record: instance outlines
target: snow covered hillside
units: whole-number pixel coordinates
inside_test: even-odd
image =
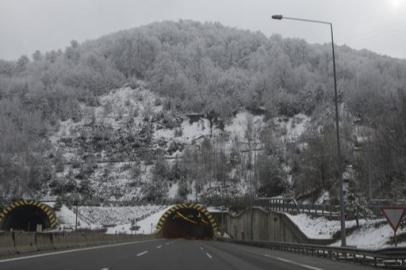
[[[81,199],[93,202],[118,201],[142,201],[161,202],[173,200],[184,200],[195,201],[209,194],[220,194],[220,182],[214,180],[226,177],[225,192],[233,196],[246,194],[250,189],[250,180],[256,172],[244,167],[267,149],[267,141],[263,139],[265,133],[272,125],[273,133],[281,136],[278,140],[282,145],[298,139],[305,130],[310,121],[308,116],[301,114],[288,119],[275,118],[268,122],[262,114],[254,114],[244,110],[236,112],[234,118],[225,122],[215,117],[193,114],[177,114],[173,111],[165,109],[165,100],[158,98],[141,84],[137,89],[127,88],[116,89],[99,98],[96,107],[81,106],[82,121],[75,122],[71,119],[61,122],[57,131],[50,139],[56,150],[56,163],[57,179],[51,183],[47,195],[55,195],[80,194]],[[213,175],[207,175],[202,179],[184,179],[182,182],[176,167],[185,156],[193,151],[201,151],[203,158],[215,159],[205,168],[213,171]],[[158,176],[157,167],[159,162],[165,162],[162,166],[165,171],[160,177],[159,184],[155,186]],[[288,175],[290,168],[287,164],[285,170]],[[201,148],[208,144],[206,152]],[[196,161],[200,164],[206,160]]]
[[[134,233],[134,231],[131,231],[131,226],[134,224],[140,227],[135,233],[150,233],[152,222],[154,225],[154,230],[159,219],[168,208],[167,206],[149,205],[144,206],[122,207],[78,207],[78,229],[102,229],[107,228],[107,233]],[[56,213],[58,220],[58,227],[62,230],[70,230],[75,228],[76,224],[76,208],[74,207],[69,208],[64,205]]]
[[[385,219],[376,219],[372,220],[360,220],[360,227],[357,229],[355,220],[346,221],[347,235],[347,245],[363,249],[379,249],[387,247],[393,247],[393,239],[394,234],[392,229]],[[340,220],[329,220],[324,217],[313,217],[306,214],[298,214],[296,215],[286,214],[302,231],[308,237],[314,239],[338,239],[331,246],[341,246],[341,240],[334,235],[340,231]],[[399,228],[397,235],[406,235],[406,228]],[[399,241],[398,246],[402,247],[406,247],[406,242]]]

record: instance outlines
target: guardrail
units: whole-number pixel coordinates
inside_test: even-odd
[[[340,205],[316,204],[305,204],[296,202],[294,199],[283,199],[263,198],[259,198],[253,201],[253,206],[263,207],[264,209],[284,212],[307,213],[316,215],[321,216],[328,216],[330,219],[336,217],[338,218],[340,215]],[[367,205],[365,207],[371,210],[377,218],[384,218],[384,217],[380,210],[381,205]]]
[[[290,252],[304,255],[313,256],[335,260],[345,261],[378,267],[384,267],[400,269],[406,269],[406,248],[391,248],[376,250],[359,249],[351,247],[338,247],[290,243],[259,241],[236,240],[227,238],[217,238],[218,241],[228,242],[252,246],[270,249],[272,250]]]

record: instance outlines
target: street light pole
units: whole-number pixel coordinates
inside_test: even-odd
[[[340,187],[340,203],[341,225],[341,245],[346,246],[345,218],[344,190],[343,175],[342,169],[341,154],[339,124],[339,114],[338,101],[337,84],[336,73],[335,54],[333,34],[333,27],[332,23],[328,22],[312,20],[304,19],[297,18],[285,17],[281,15],[273,15],[271,19],[279,20],[286,19],[313,23],[317,23],[326,24],[330,26],[331,32],[331,41],[332,49],[333,67],[334,81],[335,103],[335,107],[336,113],[335,120],[336,124],[337,158],[338,171],[339,175]]]

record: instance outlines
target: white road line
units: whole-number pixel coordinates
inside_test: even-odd
[[[169,245],[171,243],[166,243],[166,245]]]
[[[208,253],[206,253],[207,256],[211,259],[212,259],[212,256]]]
[[[159,246],[155,247],[158,249],[162,247],[161,245]]]
[[[147,253],[148,253],[148,251],[144,251],[144,252],[137,254],[137,256],[141,256]]]
[[[109,270],[109,268],[102,268],[104,269],[100,269],[103,270]]]
[[[310,269],[315,270],[325,270],[320,268],[309,266],[310,265],[301,264],[296,262],[281,258],[272,256],[267,254],[264,254],[264,256],[275,259],[285,262],[300,266]]]
[[[125,243],[116,244],[108,245],[93,247],[85,248],[70,250],[55,252],[43,254],[35,255],[28,256],[15,258],[0,260],[0,264],[3,263],[14,261],[29,259],[34,258],[50,256],[62,254],[69,253],[84,251],[90,250],[107,248],[111,247],[122,246],[126,245],[143,243],[146,242],[157,241],[160,239],[155,239],[157,240],[148,240],[135,242]]]
[[[200,247],[201,250],[203,250],[203,247]]]

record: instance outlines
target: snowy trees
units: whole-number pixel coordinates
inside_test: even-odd
[[[281,162],[271,152],[276,151],[270,143],[255,166],[251,149],[249,159],[235,147],[230,154],[220,148],[220,142],[204,141],[198,148],[185,153],[188,159],[180,162],[175,179],[192,179],[198,187],[208,182],[219,181],[228,177],[231,166],[244,176],[244,166],[255,167],[255,177],[265,190],[267,186],[280,187],[280,182],[285,176],[281,164],[291,167],[294,186],[298,193],[310,192],[312,186],[327,190],[334,189],[337,176],[336,166],[334,128],[330,123],[331,115],[324,115],[332,106],[331,54],[328,45],[309,45],[303,40],[283,39],[279,36],[266,37],[262,34],[225,27],[218,24],[182,21],[158,23],[114,34],[80,44],[73,40],[65,49],[42,53],[38,51],[34,52],[32,61],[25,55],[14,61],[0,61],[0,135],[2,139],[0,146],[0,181],[6,183],[17,177],[27,186],[27,174],[19,173],[32,164],[25,157],[41,155],[51,148],[45,141],[50,131],[57,126],[58,120],[79,122],[82,118],[80,111],[80,103],[96,107],[98,97],[114,88],[142,79],[157,94],[165,97],[163,104],[166,109],[179,112],[211,114],[226,122],[241,108],[264,111],[268,117],[281,116],[290,117],[298,113],[304,113],[319,121],[322,131],[309,131],[300,143],[305,147],[291,147],[289,160]],[[397,60],[365,52],[358,52],[345,47],[337,47],[337,64],[340,107],[359,118],[362,124],[369,128],[369,143],[359,142],[357,155],[344,150],[346,164],[353,162],[363,186],[368,186],[372,174],[374,196],[387,197],[405,196],[405,123],[405,106],[406,64],[404,60]],[[155,176],[162,179],[169,170],[159,160]],[[152,139],[149,126],[145,126],[147,141]],[[18,161],[12,164],[8,161],[11,157]],[[60,168],[60,161],[54,160],[56,166]],[[31,187],[39,188],[35,182]],[[345,141],[353,140],[346,137]]]

